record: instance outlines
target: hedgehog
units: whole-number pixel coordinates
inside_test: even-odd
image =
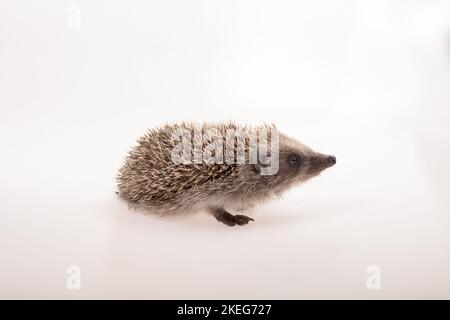
[[[169,124],[149,130],[137,141],[137,145],[131,149],[117,175],[117,194],[131,206],[162,216],[167,215],[186,214],[198,211],[205,211],[213,215],[216,220],[228,226],[244,225],[255,219],[245,215],[229,213],[235,211],[243,211],[260,203],[280,196],[283,192],[320,174],[323,170],[336,164],[335,156],[318,153],[302,143],[282,133],[273,125],[266,124],[257,126],[240,125],[233,122],[219,123],[183,123]]]

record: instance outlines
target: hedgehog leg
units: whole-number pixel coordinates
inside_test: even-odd
[[[210,211],[218,221],[223,223],[229,226],[242,225],[248,224],[250,221],[254,221],[254,219],[244,215],[233,215],[231,214],[223,208],[210,208]]]

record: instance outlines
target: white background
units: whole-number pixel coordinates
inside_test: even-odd
[[[450,298],[450,108],[450,2],[445,0],[341,1],[216,1],[212,0],[128,1],[40,1],[6,0],[0,1],[0,298],[329,298]],[[319,151],[337,156],[337,165],[313,181],[288,192],[282,199],[254,209],[250,214],[257,220],[249,226],[229,228],[202,212],[192,216],[162,219],[135,213],[115,198],[115,175],[131,145],[148,128],[179,120],[233,120],[243,123],[275,122],[279,129]],[[66,289],[66,269],[70,264],[81,267],[81,290],[73,291]],[[381,290],[369,290],[366,285],[369,265],[378,265],[381,271]],[[80,10],[80,29],[75,28],[73,7]]]

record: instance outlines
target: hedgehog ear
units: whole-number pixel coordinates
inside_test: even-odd
[[[258,164],[251,164],[251,167],[253,171],[257,174],[260,174],[261,170],[260,165]]]
[[[256,164],[252,164],[251,167],[254,172],[258,174],[261,174],[261,170],[264,168],[270,167],[270,162],[268,159],[270,158],[267,156],[263,156],[264,160],[262,163],[258,158],[258,160]]]

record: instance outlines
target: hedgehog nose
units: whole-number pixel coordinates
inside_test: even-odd
[[[336,164],[336,157],[334,156],[328,156],[327,160],[329,165],[332,166]]]

